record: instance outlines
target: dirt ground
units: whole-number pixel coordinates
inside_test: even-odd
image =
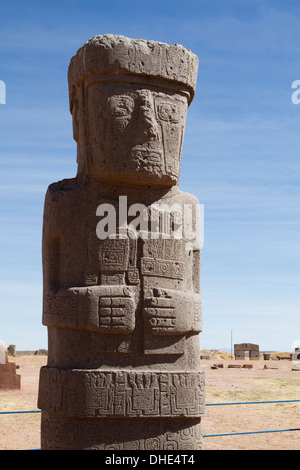
[[[206,406],[206,416],[203,421],[204,446],[206,450],[300,450],[300,402],[282,403],[225,405],[221,406]],[[257,360],[259,361],[202,360],[202,368],[206,374],[206,403],[230,403],[259,401],[300,400],[300,371],[293,371],[294,364],[289,360],[271,361]],[[236,433],[285,430],[287,429],[298,429],[298,431],[273,432],[212,437],[207,437],[213,434]],[[228,368],[229,364],[252,365],[252,369],[242,368]],[[210,367],[216,363],[223,363],[223,368],[214,369]]]
[[[205,450],[300,450],[300,402],[285,403],[251,404],[206,406],[206,415],[203,421],[204,446]],[[293,363],[287,360],[257,361],[235,361],[220,359],[202,360],[202,368],[206,374],[206,404],[254,401],[289,400],[300,399],[300,371],[292,371]],[[47,360],[46,356],[17,356],[8,360],[20,366],[16,373],[21,374],[21,390],[6,391],[0,389],[0,411],[22,411],[37,410],[38,383],[40,367],[46,364]],[[0,414],[0,450],[24,450],[40,448],[40,413]],[[298,431],[290,431],[210,437],[213,434],[238,433],[264,431],[286,430],[287,429],[298,429]],[[253,368],[228,368],[229,364],[239,365],[252,364]],[[212,364],[223,364],[223,368],[212,369]]]

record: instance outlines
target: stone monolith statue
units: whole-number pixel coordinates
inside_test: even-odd
[[[85,44],[71,60],[68,73],[70,104],[77,151],[78,172],[76,177],[51,184],[47,191],[44,213],[43,244],[43,267],[44,277],[43,322],[48,328],[48,363],[40,371],[39,407],[42,411],[41,449],[152,450],[202,449],[201,418],[204,413],[204,377],[200,368],[199,333],[201,329],[200,264],[198,201],[194,196],[180,191],[178,187],[181,155],[187,109],[194,95],[198,63],[197,56],[181,46],[111,35],[94,37]]]

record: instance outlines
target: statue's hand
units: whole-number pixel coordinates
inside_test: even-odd
[[[87,330],[109,334],[129,334],[134,330],[135,324],[135,303],[133,295],[133,289],[128,286],[118,285],[100,285],[102,286],[79,287],[74,288],[62,289],[56,294],[44,294],[44,307],[43,320],[45,325],[87,329]]]
[[[145,296],[144,303],[143,313],[146,325],[151,331],[153,335],[159,335],[164,336],[185,334],[189,332],[199,332],[200,316],[198,305],[196,308],[196,301],[199,301],[199,296],[192,293],[188,293],[169,289],[153,288],[151,296]]]
[[[119,296],[113,297],[102,296],[99,300],[99,330],[104,333],[119,334],[127,334],[133,331],[135,323],[135,304],[133,298],[128,296],[128,297]]]
[[[153,289],[153,296],[144,299],[144,306],[143,313],[145,320],[146,324],[151,330],[154,335],[167,335],[178,334],[177,330],[176,313],[175,305],[174,301],[170,292],[164,289]]]

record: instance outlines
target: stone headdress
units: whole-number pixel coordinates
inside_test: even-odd
[[[68,72],[70,109],[76,99],[77,87],[88,80],[95,81],[122,81],[148,83],[155,79],[155,87],[160,85],[165,88],[181,89],[188,93],[188,102],[192,101],[195,90],[198,66],[198,57],[189,50],[178,44],[169,45],[164,43],[137,39],[132,39],[119,35],[106,34],[102,36],[95,36],[85,43],[71,60]]]

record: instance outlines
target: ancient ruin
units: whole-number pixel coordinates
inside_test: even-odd
[[[16,373],[16,363],[8,361],[8,353],[4,342],[0,340],[0,389],[9,389],[7,390],[20,389],[21,387],[21,376]]]
[[[245,360],[245,352],[249,350],[249,359],[256,360],[260,359],[259,358],[259,345],[255,344],[247,343],[243,343],[239,344],[234,344],[234,355],[236,360]]]
[[[71,60],[68,73],[70,102],[74,136],[77,146],[78,171],[76,177],[49,185],[45,201],[43,237],[43,266],[44,280],[43,323],[48,329],[48,364],[41,369],[38,407],[42,410],[41,449],[150,450],[202,449],[201,418],[204,414],[204,375],[200,368],[199,333],[201,329],[199,212],[199,203],[193,195],[180,191],[178,187],[182,146],[187,111],[194,95],[198,64],[197,56],[182,46],[110,35],[94,37],[83,46]]]

